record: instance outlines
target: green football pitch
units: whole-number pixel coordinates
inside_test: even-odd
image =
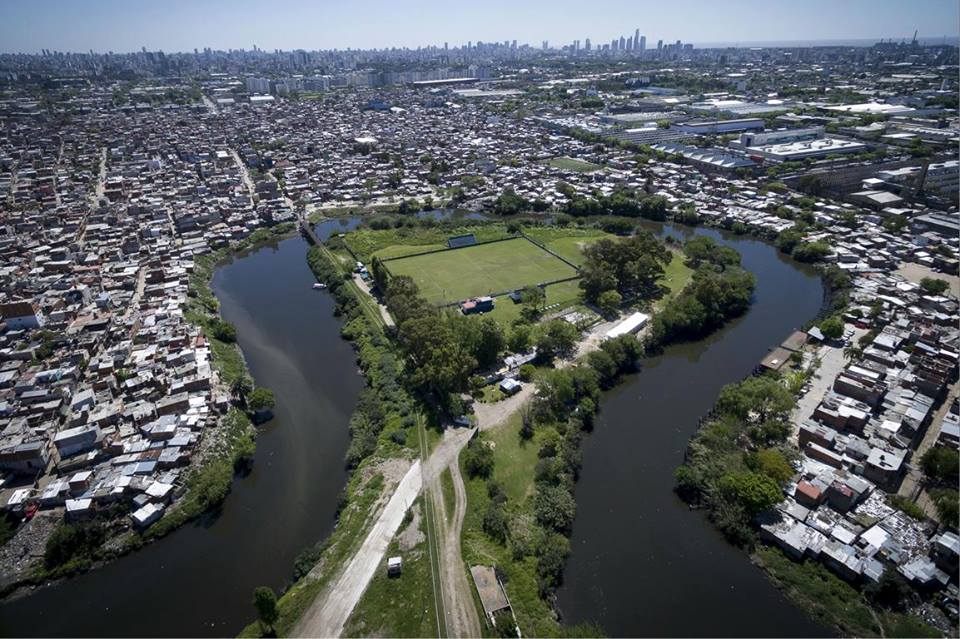
[[[388,260],[385,265],[393,276],[408,275],[415,281],[425,299],[436,304],[452,303],[473,297],[503,292],[565,278],[575,277],[577,273],[574,268],[524,238],[512,239],[422,255]]]

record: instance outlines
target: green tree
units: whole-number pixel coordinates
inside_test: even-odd
[[[254,389],[248,396],[248,405],[251,410],[255,412],[268,411],[272,409],[276,404],[276,400],[273,391],[266,387],[261,386]]]
[[[838,317],[834,316],[828,318],[821,322],[820,329],[824,336],[833,340],[839,339],[844,334],[844,322]]]
[[[513,326],[507,341],[507,346],[511,352],[518,353],[526,351],[530,347],[531,341],[531,325],[524,323],[518,323]]]
[[[960,471],[960,451],[942,446],[934,446],[926,451],[921,458],[920,465],[925,475],[936,482],[951,483],[956,484],[958,475]]]
[[[550,360],[556,357],[564,357],[571,354],[579,336],[579,332],[574,326],[562,319],[555,319],[547,322],[536,342],[538,357],[545,360]]]
[[[815,242],[803,242],[797,245],[792,252],[792,256],[797,260],[801,262],[807,262],[809,263],[822,261],[826,256],[830,254],[830,247],[826,242],[820,241]]]
[[[747,456],[747,463],[748,467],[769,477],[779,485],[787,483],[796,473],[796,471],[781,451],[774,448],[765,448]]]
[[[742,506],[749,516],[754,516],[772,507],[783,500],[783,493],[775,481],[766,475],[754,472],[735,472],[724,475],[719,482],[719,488],[721,492],[736,503]]]
[[[785,420],[795,404],[794,398],[778,379],[768,376],[755,376],[738,383],[725,386],[721,391],[716,405],[720,412],[734,416],[743,421],[753,420],[761,423],[772,419]]]
[[[501,193],[494,202],[494,211],[500,215],[514,215],[522,212],[530,208],[530,203],[525,199],[517,194],[512,187],[507,187]]]
[[[622,295],[615,290],[608,290],[601,293],[597,299],[597,306],[603,316],[609,318],[614,317],[618,312],[622,303]]]
[[[463,450],[463,458],[464,468],[470,478],[474,478],[478,477],[487,478],[491,476],[494,466],[494,452],[486,442],[474,439]]]
[[[665,267],[672,259],[672,255],[663,243],[647,231],[641,231],[631,237],[616,240],[604,238],[588,246],[583,252],[585,260],[582,270],[581,286],[584,290],[586,299],[591,302],[596,302],[602,292],[615,289],[626,301],[654,291],[656,282],[663,276]]]
[[[224,342],[231,343],[235,342],[237,338],[237,332],[235,327],[230,323],[219,318],[214,318],[210,323],[210,327],[214,338]]]
[[[718,270],[725,270],[728,266],[740,266],[741,256],[735,249],[721,245],[712,238],[707,236],[696,236],[685,242],[683,249],[687,265],[695,270],[703,264],[711,264]]]
[[[576,511],[576,504],[568,489],[564,486],[541,484],[538,488],[534,501],[534,514],[538,523],[547,528],[560,532],[570,531]]]
[[[253,382],[248,376],[243,375],[234,380],[231,386],[231,393],[234,397],[244,401],[248,395],[253,389]]]
[[[960,503],[958,503],[958,491],[954,489],[948,489],[944,488],[930,491],[930,496],[933,501],[938,513],[941,523],[957,530],[960,521]]]
[[[258,619],[262,627],[265,632],[274,632],[274,626],[279,618],[279,612],[277,606],[277,599],[275,594],[271,588],[264,586],[260,586],[255,589],[254,594],[253,603],[258,615]]]
[[[465,349],[457,337],[449,323],[438,314],[434,313],[408,319],[400,325],[400,337],[406,348],[408,356],[414,363],[409,376],[411,383],[445,403],[447,394],[464,388],[470,372],[476,368],[476,361]]]
[[[939,295],[948,290],[950,284],[946,281],[938,278],[925,277],[921,279],[920,285],[926,293],[933,295]]]

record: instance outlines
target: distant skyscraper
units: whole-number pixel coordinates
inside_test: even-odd
[[[591,42],[590,38],[586,38],[585,41],[585,50],[590,52],[591,48]]]
[[[640,41],[641,43],[639,28],[636,28],[634,34],[633,38],[634,44],[634,49],[637,49],[639,46]]]
[[[627,38],[626,43],[626,50],[631,52],[634,48],[634,41],[633,36],[631,36]]]
[[[646,37],[645,35],[640,37],[639,42],[639,49],[641,52],[645,51],[646,47]]]
[[[662,39],[660,40],[658,40],[657,46],[657,50],[660,51],[663,49],[663,43]]]
[[[619,39],[619,44],[618,49],[622,51],[626,49],[626,41],[625,39],[622,35]]]

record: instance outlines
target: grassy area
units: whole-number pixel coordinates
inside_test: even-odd
[[[445,247],[449,237],[472,233],[479,242],[508,237],[505,224],[466,224],[461,226],[405,227],[384,230],[358,229],[346,234],[345,240],[350,249],[363,261],[369,261],[376,254],[389,247],[405,246],[414,247]],[[391,248],[392,251],[398,251],[402,249]]]
[[[508,240],[394,260],[386,263],[392,275],[409,275],[417,283],[424,298],[433,303],[453,302],[475,296],[506,291],[553,280],[576,276],[576,270],[534,244],[522,238]]]
[[[372,524],[372,508],[384,490],[383,475],[375,474],[364,481],[364,473],[356,472],[347,486],[348,503],[341,512],[336,527],[329,538],[311,551],[319,557],[315,568],[309,574],[298,581],[278,599],[280,617],[275,626],[278,636],[289,636],[297,623],[314,600],[338,573],[345,562],[361,544],[367,530]],[[240,633],[239,637],[261,637],[261,629],[258,621],[250,624]],[[376,460],[370,458],[367,463],[372,465]]]
[[[395,637],[438,637],[438,623],[427,538],[421,534],[418,543],[411,548],[403,550],[396,539],[389,545],[385,558],[354,611],[345,628],[343,636],[348,637],[386,636]],[[402,556],[402,574],[389,578],[386,573],[386,557]],[[420,497],[411,509],[421,514],[419,525],[422,530],[423,497]]]
[[[942,634],[915,615],[884,611],[876,614],[858,590],[835,575],[820,563],[809,560],[794,562],[775,547],[761,546],[755,550],[753,557],[793,602],[825,626],[838,629],[843,636],[930,637],[938,637]]]
[[[853,587],[835,575],[820,563],[811,561],[794,562],[778,549],[766,546],[759,546],[753,556],[792,601],[825,626],[839,629],[843,636],[879,636],[880,630],[875,617],[860,593]]]
[[[684,259],[682,254],[674,251],[671,263],[664,270],[664,275],[660,282],[660,284],[670,289],[668,297],[676,294],[689,284],[693,276],[693,270],[684,264]]]
[[[561,628],[549,603],[540,597],[537,573],[537,559],[531,555],[515,560],[510,548],[491,539],[483,530],[483,520],[489,501],[486,483],[483,479],[471,479],[464,473],[467,496],[467,508],[463,525],[462,542],[463,555],[467,567],[478,564],[499,566],[507,576],[504,585],[524,636],[559,636]],[[494,479],[502,485],[507,496],[507,512],[510,519],[531,519],[534,480],[532,469],[536,466],[540,444],[550,429],[540,428],[530,442],[522,442],[519,433],[521,423],[519,415],[514,415],[505,423],[484,435],[494,444]]]
[[[546,287],[545,291],[546,297],[545,306],[550,308],[551,313],[579,303],[582,298],[581,290],[579,286],[579,280],[555,283]],[[514,320],[520,318],[522,304],[517,304],[507,297],[496,298],[494,310],[484,314],[495,319],[504,327],[510,326]]]
[[[440,475],[440,481],[445,513],[445,517],[448,522],[452,519],[454,513],[456,500],[455,494],[455,490],[451,472],[449,468],[444,468]]]
[[[553,251],[575,264],[582,265],[584,261],[582,251],[587,245],[603,238],[613,238],[614,236],[598,229],[561,228],[557,227],[544,226],[523,229],[526,235],[543,244]]]
[[[602,167],[587,161],[566,157],[556,157],[550,159],[545,162],[547,165],[558,169],[577,172],[593,172],[601,169]]]

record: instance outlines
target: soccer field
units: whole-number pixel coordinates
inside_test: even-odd
[[[436,304],[457,302],[468,298],[511,290],[578,275],[575,269],[526,239],[513,239],[423,255],[389,260],[386,265],[392,275],[407,275],[413,278],[425,299]]]

